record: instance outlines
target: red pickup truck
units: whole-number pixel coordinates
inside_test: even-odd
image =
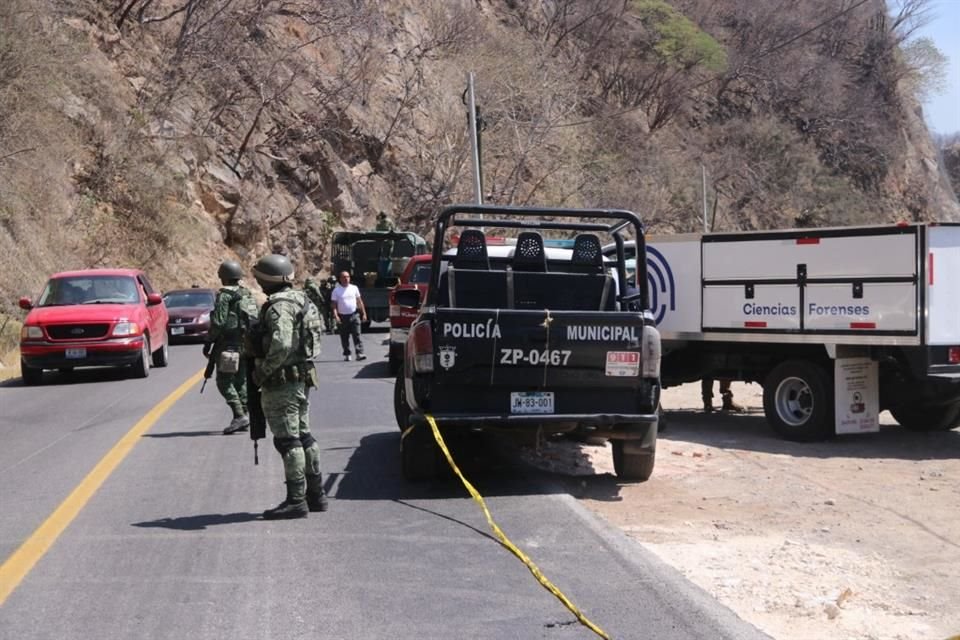
[[[27,386],[41,383],[44,369],[71,370],[75,367],[94,366],[130,366],[135,377],[148,377],[151,364],[158,367],[167,366],[169,352],[167,335],[168,313],[160,293],[155,290],[143,272],[135,269],[96,269],[57,273],[49,279],[36,303],[27,297],[19,299],[19,307],[29,311],[21,331],[20,347],[22,380]]]
[[[389,367],[391,374],[396,374],[402,366],[404,353],[404,348],[411,325],[418,315],[418,308],[400,306],[396,300],[396,295],[399,291],[415,289],[420,291],[420,300],[426,299],[426,292],[430,278],[432,254],[414,255],[409,261],[401,275],[399,284],[390,290],[389,299],[390,341],[389,352]]]

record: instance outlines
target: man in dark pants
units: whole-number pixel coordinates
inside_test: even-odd
[[[744,408],[733,401],[733,397],[731,389],[731,379],[719,379],[719,387],[722,398],[721,412],[739,413],[743,412]],[[712,405],[713,393],[712,389],[713,385],[713,379],[706,378],[701,381],[701,387],[704,411],[711,414],[714,410]]]
[[[352,336],[356,356],[358,361],[366,359],[360,335],[362,323],[366,322],[367,317],[363,301],[358,287],[350,283],[350,274],[346,271],[339,273],[339,283],[331,295],[331,305],[334,317],[339,326],[340,338],[345,362],[351,360],[350,349],[350,337]]]

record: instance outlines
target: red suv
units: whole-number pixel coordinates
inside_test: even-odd
[[[44,369],[72,370],[76,366],[131,366],[135,377],[147,377],[151,366],[164,367],[168,361],[168,344],[167,335],[168,313],[160,293],[156,291],[142,271],[130,269],[97,269],[57,273],[50,278],[36,303],[25,297],[20,299],[19,306],[29,312],[22,327],[20,344],[22,381],[27,385],[40,384]]]
[[[415,255],[410,259],[401,276],[399,284],[390,290],[389,299],[390,338],[389,355],[389,365],[391,374],[396,374],[402,365],[405,345],[411,324],[418,314],[419,309],[397,305],[396,296],[397,291],[413,289],[420,290],[420,300],[426,299],[426,291],[430,278],[432,254]]]

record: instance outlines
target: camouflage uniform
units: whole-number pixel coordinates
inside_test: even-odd
[[[323,328],[325,333],[333,333],[335,324],[332,312],[331,299],[332,288],[328,280],[324,280],[318,285],[312,278],[308,278],[304,284],[304,291],[319,310],[324,327]]]
[[[260,314],[261,356],[255,359],[254,381],[260,386],[262,408],[273,437],[275,447],[282,456],[288,493],[287,500],[275,511],[282,510],[285,504],[290,506],[303,505],[302,510],[321,511],[326,510],[326,498],[323,490],[318,445],[309,428],[309,388],[316,385],[316,373],[312,362],[308,361],[301,344],[302,328],[302,313],[308,298],[305,292],[286,287],[270,295]],[[302,517],[288,514],[273,517]]]
[[[241,284],[225,285],[218,291],[210,318],[209,341],[213,342],[213,347],[209,356],[219,363],[220,354],[227,349],[239,350],[241,346],[242,336],[239,320],[239,309],[244,297],[248,297],[252,301],[252,293]],[[248,413],[247,404],[246,375],[244,362],[241,358],[237,373],[223,373],[217,366],[216,382],[217,388],[233,412],[234,419],[245,417]]]
[[[381,211],[378,215],[375,230],[378,231],[382,231],[393,232],[395,229],[395,225],[393,221],[385,214],[387,213]]]

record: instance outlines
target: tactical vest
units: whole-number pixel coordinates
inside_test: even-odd
[[[303,292],[290,289],[272,295],[260,311],[260,327],[265,327],[264,322],[267,312],[273,305],[282,303],[294,305],[298,310],[296,316],[296,325],[293,333],[298,336],[297,352],[305,360],[313,360],[320,355],[323,332],[321,317],[318,309],[309,296]],[[265,343],[269,336],[263,335],[263,340]],[[265,351],[267,345],[263,344]]]
[[[230,338],[241,338],[244,329],[249,323],[249,318],[257,318],[259,312],[256,301],[250,291],[244,287],[238,286],[227,286],[220,289],[220,294],[226,296],[228,301],[228,309],[226,318],[222,328],[224,335]]]

